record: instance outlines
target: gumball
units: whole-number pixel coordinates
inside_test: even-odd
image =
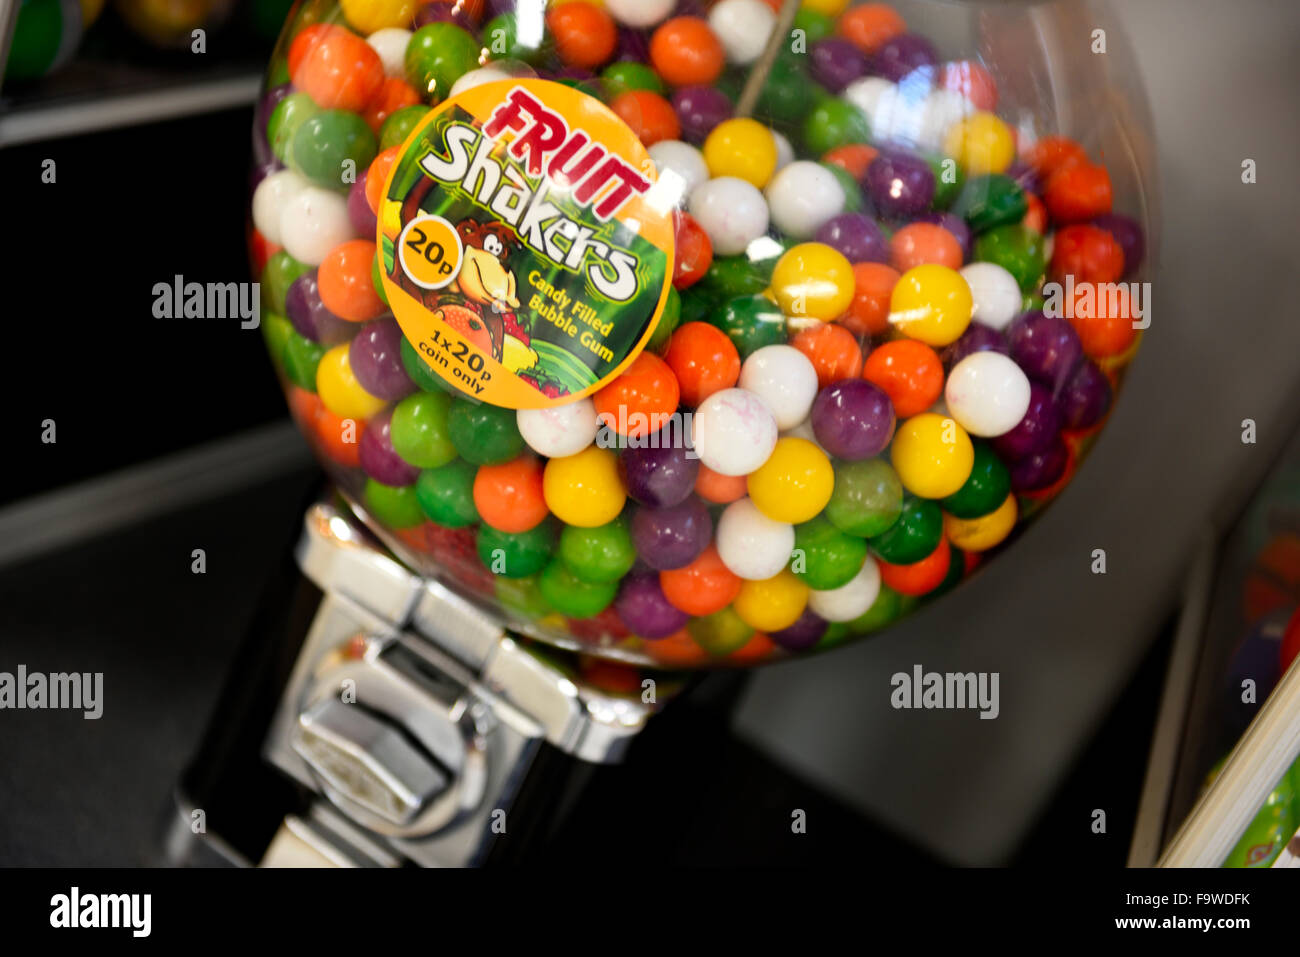
[[[1061,223],[1072,223],[1087,220],[1110,212],[1112,204],[1112,187],[1109,173],[1104,166],[1089,164],[1069,165],[1059,170],[1048,179],[1043,199],[1054,221]]]
[[[674,289],[685,289],[695,284],[706,275],[713,258],[713,246],[708,234],[699,222],[687,213],[677,210],[674,214],[675,238],[675,256],[673,282]]]
[[[592,396],[598,419],[601,423],[622,436],[636,438],[655,432],[664,427],[678,406],[681,391],[671,369],[663,360],[648,352],[642,352],[618,377]]]
[[[614,21],[604,9],[589,3],[571,3],[554,7],[547,12],[546,25],[555,42],[556,51],[563,62],[571,66],[594,69],[611,58],[617,45],[617,31]]]
[[[973,237],[970,229],[963,219],[949,212],[935,210],[930,212],[924,213],[917,217],[914,223],[939,226],[951,234],[957,241],[961,250],[961,262],[968,260],[973,250]]]
[[[479,466],[473,485],[473,497],[476,508],[483,522],[499,531],[516,534],[528,531],[538,526],[549,514],[543,490],[543,467],[540,461],[531,455],[526,454],[501,464]],[[530,574],[539,570],[539,566],[519,574]]]
[[[1051,440],[1046,447],[1017,460],[1009,468],[1012,490],[1018,493],[1027,493],[1041,491],[1057,483],[1066,472],[1070,463],[1070,452],[1058,433]]]
[[[762,347],[786,343],[786,318],[772,301],[762,295],[750,295],[733,298],[706,317],[706,321],[723,331],[737,349],[739,356],[744,360]]]
[[[692,143],[703,143],[711,131],[733,115],[733,105],[724,93],[712,86],[685,86],[672,93],[671,102],[678,117],[684,139]]]
[[[1023,158],[1035,172],[1041,180],[1045,181],[1060,170],[1073,166],[1086,164],[1088,160],[1086,152],[1080,144],[1070,138],[1062,136],[1045,136],[1026,146],[1022,152]]]
[[[994,114],[986,111],[981,111],[973,114],[953,126],[945,137],[944,150],[946,155],[956,158],[967,174],[976,176],[989,173],[1001,173],[1010,166],[1015,157],[1014,139],[1008,125]]]
[[[1037,382],[1031,382],[1029,406],[1021,420],[1013,429],[994,440],[993,447],[1005,461],[1014,462],[1041,451],[1058,435],[1060,427],[1060,418],[1053,396],[1047,388]]]
[[[944,499],[942,503],[945,512],[959,519],[975,519],[990,513],[1008,496],[1011,488],[1009,471],[987,442],[974,442],[974,455],[971,473],[960,490]]]
[[[948,345],[960,337],[970,322],[974,305],[970,288],[960,273],[940,265],[922,265],[909,270],[901,276],[891,296],[890,323],[904,335],[935,347]]]
[[[440,467],[422,471],[415,484],[416,497],[422,511],[433,522],[446,528],[461,528],[471,526],[481,520],[475,504],[473,491],[478,469],[470,463],[460,459],[455,459]]]
[[[384,29],[397,27],[403,24],[410,23],[417,5],[416,0],[339,0],[339,5],[348,24],[360,33],[368,35]]]
[[[889,464],[881,459],[836,463],[833,493],[825,509],[827,519],[844,533],[860,537],[870,537],[882,534],[898,520],[903,508],[903,490],[897,475]]]
[[[888,395],[899,418],[909,418],[930,408],[941,396],[944,385],[944,370],[940,358],[929,346],[915,340],[897,339],[882,345],[867,355],[861,377],[878,387]]]
[[[319,344],[305,338],[294,331],[290,331],[284,344],[281,356],[285,373],[289,380],[299,387],[311,391],[315,389],[315,383],[319,364],[326,350]]]
[[[998,91],[996,83],[989,71],[976,60],[962,60],[944,64],[939,73],[938,85],[946,90],[958,93],[980,110],[991,111],[995,109],[998,101]]]
[[[388,318],[366,324],[351,342],[349,348],[349,360],[352,370],[361,386],[372,395],[391,401],[402,399],[417,389],[407,374],[401,360],[400,345],[402,334],[394,319]]]
[[[614,602],[619,586],[615,583],[591,583],[578,580],[559,560],[552,560],[541,572],[538,578],[538,587],[547,603],[560,613],[571,618],[588,618],[598,614]]]
[[[862,372],[863,356],[856,337],[843,326],[835,323],[818,323],[797,334],[791,341],[792,346],[808,358],[816,372],[819,387],[824,387],[839,380],[856,377]]]
[[[1009,350],[1002,334],[995,330],[978,322],[972,322],[958,340],[944,349],[940,355],[945,369],[951,370],[955,365],[968,356],[979,352],[992,351],[1007,355]]]
[[[872,58],[872,69],[874,73],[896,83],[900,83],[915,71],[930,68],[930,72],[938,64],[938,57],[934,47],[927,39],[916,34],[903,33],[890,38],[878,47]]]
[[[405,52],[410,40],[412,33],[401,25],[396,25],[368,32],[366,41],[379,57],[386,77],[405,79]]]
[[[1067,320],[1057,317],[1048,317],[1038,311],[1022,315],[1006,329],[1006,336],[1010,349],[1009,354],[1028,376],[1050,387],[1055,393],[1062,389],[1074,374],[1082,357],[1082,346],[1077,333]]]
[[[541,409],[518,410],[516,417],[517,427],[526,444],[541,456],[559,458],[575,454],[590,445],[595,440],[599,426],[594,404],[588,397],[568,404]]]
[[[793,437],[780,438],[767,460],[749,475],[747,485],[750,497],[759,510],[773,520],[793,524],[807,521],[822,511],[831,497],[834,481],[834,471],[826,454],[809,440]]]
[[[809,591],[808,606],[815,614],[829,622],[847,622],[858,618],[867,612],[875,602],[879,594],[881,585],[880,568],[874,559],[867,557],[856,574],[845,584],[833,589]]]
[[[516,424],[516,414],[510,409],[458,400],[452,403],[448,413],[448,435],[460,456],[478,465],[491,465],[504,463],[516,457],[524,448],[524,442]]]
[[[313,271],[310,266],[297,260],[282,248],[269,257],[260,277],[264,295],[271,312],[282,315],[286,312],[288,292],[297,280]]]
[[[867,556],[867,547],[862,538],[844,533],[824,517],[819,516],[796,527],[793,557],[791,568],[794,574],[812,589],[822,591],[839,588],[849,583],[860,571]]]
[[[721,0],[709,10],[708,23],[722,45],[728,61],[740,65],[747,65],[757,60],[765,48],[769,37],[776,24],[776,17],[771,7],[759,0]]]
[[[694,488],[700,462],[690,454],[688,449],[669,443],[666,437],[655,436],[663,440],[627,447],[619,458],[620,476],[629,496],[640,504],[654,508],[676,505],[687,499]]]
[[[847,212],[833,217],[822,224],[815,234],[815,241],[829,246],[842,254],[852,263],[886,263],[889,259],[889,244],[879,226],[866,214]]]
[[[612,98],[630,90],[646,90],[663,95],[666,91],[666,87],[651,67],[643,63],[630,61],[621,61],[611,64],[603,70],[600,76],[603,87]]]
[[[775,140],[770,130],[757,121],[746,118],[724,120],[709,133],[704,143],[703,154],[711,176],[740,178],[760,189],[768,183],[776,169],[778,159]],[[724,2],[750,2],[750,0],[724,0]]]
[[[882,562],[879,567],[880,578],[883,584],[899,594],[910,596],[920,596],[932,593],[943,584],[950,570],[953,558],[948,539],[941,538],[937,547],[932,553],[919,561],[908,565],[898,565]]]
[[[727,504],[738,500],[747,494],[747,481],[744,475],[733,476],[723,475],[701,464],[697,476],[694,490],[703,500],[715,504]]]
[[[688,207],[691,214],[704,230],[717,254],[727,256],[743,253],[754,240],[766,234],[769,222],[769,205],[763,194],[751,183],[735,177],[726,176],[714,178],[699,186],[690,194]]]
[[[1074,224],[1062,228],[1055,233],[1050,267],[1052,276],[1063,282],[1068,275],[1077,283],[1110,283],[1119,280],[1125,271],[1123,251],[1119,243],[1110,233],[1095,226],[1084,224]]]
[[[659,140],[649,147],[648,152],[659,173],[659,184],[665,184],[670,176],[677,176],[681,182],[679,194],[683,203],[697,187],[708,181],[710,175],[708,167],[701,152],[693,146],[680,140]]]
[[[396,487],[387,485],[372,478],[367,478],[361,500],[372,518],[386,526],[396,529],[412,528],[419,525],[425,520],[416,498],[413,486]]]
[[[847,144],[828,151],[822,158],[823,163],[838,167],[846,172],[856,181],[860,181],[865,177],[867,169],[879,152],[876,148],[865,144]]]
[[[280,229],[282,211],[291,199],[310,185],[304,178],[292,170],[284,169],[269,175],[260,182],[254,192],[252,202],[252,217],[255,228],[270,244],[282,245]]]
[[[748,497],[728,505],[719,518],[716,537],[717,551],[724,564],[738,577],[748,580],[761,580],[770,578],[780,572],[790,560],[795,541],[795,529],[790,523],[775,520],[762,513]]]
[[[658,93],[644,90],[630,90],[619,95],[610,103],[610,107],[645,145],[649,146],[661,141],[676,140],[681,134],[681,126],[677,115],[669,101]]]
[[[979,233],[1001,226],[1018,223],[1023,219],[1028,207],[1024,190],[1010,177],[998,173],[973,177],[965,183],[953,204],[952,211],[966,220],[974,232]]]
[[[689,616],[672,605],[665,596],[656,575],[642,574],[631,576],[622,582],[614,607],[622,622],[637,636],[652,640],[666,637],[680,630],[688,624]]]
[[[888,328],[889,305],[893,289],[901,275],[898,271],[883,263],[873,262],[859,262],[852,266],[854,281],[854,297],[846,314],[836,321],[856,336],[873,336],[883,334]]]
[[[979,552],[986,551],[1002,543],[1014,528],[1018,513],[1015,495],[1008,494],[996,509],[984,515],[971,518],[959,518],[950,514],[945,514],[944,521],[945,535],[954,546],[968,552]]]
[[[618,474],[617,457],[612,451],[593,445],[573,455],[549,460],[544,470],[544,494],[547,505],[557,518],[569,525],[588,528],[609,523],[619,515],[627,498]]]
[[[394,410],[392,421],[392,440],[394,448],[404,461],[422,469],[436,469],[452,461],[458,455],[449,435],[448,419],[451,402],[446,394],[421,392],[403,399]]]
[[[939,225],[918,221],[909,224],[895,232],[890,241],[889,263],[899,274],[923,265],[936,265],[957,270],[962,264],[964,255],[958,238],[949,230]]]
[[[1010,431],[1019,423],[1028,409],[1030,400],[1030,380],[1011,358],[995,351],[981,351],[966,357],[953,367],[945,387],[945,400],[950,413],[969,434],[984,437],[996,437]]]
[[[710,615],[694,618],[687,623],[686,629],[694,641],[712,655],[718,656],[730,654],[745,646],[755,635],[754,629],[743,621],[729,606]]]
[[[897,520],[882,533],[868,539],[868,545],[884,562],[903,565],[920,561],[934,551],[942,537],[943,514],[937,504],[926,499],[907,496],[903,502]]]
[[[516,533],[496,528],[489,524],[484,524],[479,527],[476,537],[476,549],[480,560],[494,575],[510,578],[524,578],[542,571],[551,559],[555,544],[556,531],[553,522],[540,522],[533,527]]]
[[[817,102],[807,114],[802,126],[803,140],[807,151],[813,155],[821,155],[833,149],[850,144],[868,142],[871,138],[872,129],[868,118],[856,104],[848,100],[828,97]]]
[[[890,5],[882,3],[867,3],[845,10],[837,23],[837,31],[865,54],[873,54],[888,41],[906,32],[906,22]]]
[[[1092,361],[1084,360],[1059,395],[1058,404],[1064,428],[1079,430],[1090,429],[1101,421],[1109,410],[1112,397],[1112,388],[1105,374]]]
[[[325,26],[321,31],[312,35],[291,71],[294,86],[303,91],[322,109],[359,113],[376,94],[384,78],[384,67],[378,55],[364,40],[340,26]]]
[[[933,413],[923,413],[900,423],[892,444],[891,461],[905,489],[915,495],[933,499],[942,498],[957,492],[969,477],[973,463],[973,448],[968,434],[955,420]],[[997,355],[992,352],[980,355]]]
[[[777,443],[778,427],[773,413],[759,396],[742,388],[733,388],[714,393],[698,407],[692,421],[693,446],[702,464],[724,475],[745,475],[752,472],[766,461]]]
[[[366,170],[348,190],[347,207],[349,216],[354,232],[360,235],[374,235],[378,229],[378,218],[376,213],[371,207],[365,190],[370,180],[370,170]],[[372,262],[376,258],[372,254]],[[372,253],[374,248],[372,243]]]
[[[807,606],[810,589],[786,569],[772,577],[764,580],[744,582],[734,600],[733,607],[738,616],[747,624],[759,631],[768,633],[788,627],[798,620]]]
[[[323,305],[335,315],[352,322],[363,322],[384,314],[387,309],[374,290],[370,274],[375,245],[370,240],[351,240],[336,247],[328,253],[319,266],[318,275],[319,292]]]
[[[1124,260],[1126,276],[1136,272],[1143,262],[1145,254],[1145,240],[1141,226],[1130,217],[1112,213],[1106,213],[1093,218],[1092,225],[1108,232],[1120,245]]]
[[[723,69],[725,56],[723,47],[707,22],[697,17],[683,16],[666,21],[656,29],[651,39],[650,54],[652,64],[665,81],[673,86],[700,85],[713,84]]]
[[[309,266],[319,266],[332,249],[353,238],[352,227],[345,199],[336,192],[309,185],[292,195],[283,206],[280,219],[280,235],[285,251],[296,260]]]
[[[566,525],[560,534],[557,556],[575,577],[586,582],[601,583],[616,582],[631,570],[636,561],[636,552],[625,521],[619,518],[603,525],[587,528]]]
[[[791,429],[807,418],[818,388],[818,373],[806,354],[789,345],[771,345],[759,349],[746,359],[740,371],[739,382],[741,389],[759,398],[770,411],[779,430]]]
[[[790,164],[773,176],[765,191],[772,222],[779,231],[798,240],[810,238],[829,220],[845,209],[845,195],[834,174],[818,163],[801,160]]]
[[[672,335],[664,360],[672,371],[679,385],[681,403],[688,406],[697,406],[712,393],[735,386],[741,373],[741,362],[737,349],[724,332],[714,326],[700,322],[691,322],[679,327]]]
[[[429,108],[423,105],[414,105],[401,108],[393,112],[384,122],[380,129],[378,146],[381,152],[402,144],[428,112]]]
[[[660,585],[670,603],[682,611],[693,616],[711,615],[730,605],[739,593],[744,582],[726,567],[714,545],[709,545],[693,562],[681,568],[661,572],[659,576]]]
[[[1066,303],[1066,315],[1078,333],[1085,354],[1096,360],[1121,355],[1133,346],[1137,333],[1135,329],[1131,297],[1127,288],[1118,284],[1107,287],[1097,287],[1091,284],[1084,284],[1075,288],[1073,300]]]
[[[980,261],[996,263],[1014,276],[1022,293],[1029,292],[1036,288],[1044,272],[1045,262],[1045,245],[1042,237],[1020,224],[1013,223],[993,228],[981,234],[975,242],[974,257]]]
[[[405,53],[406,78],[416,90],[437,100],[445,98],[458,78],[479,66],[480,45],[469,32],[453,24],[436,22],[421,27],[412,36]]]
[[[405,461],[394,448],[391,430],[392,409],[386,409],[375,416],[367,423],[367,427],[359,443],[359,464],[366,474],[385,485],[397,487],[413,485],[419,474],[419,468]]]
[[[1004,268],[993,263],[977,262],[961,268],[960,273],[970,289],[973,304],[972,319],[995,329],[1004,329],[1020,312],[1022,300],[1019,286],[1014,276]]]
[[[619,24],[638,29],[649,28],[664,21],[672,12],[677,5],[677,0],[604,0],[605,9]]]
[[[803,243],[788,250],[779,259],[773,271],[771,289],[783,313],[790,316],[805,317],[829,322],[845,312],[853,300],[854,291],[852,266],[842,254],[821,243]],[[778,177],[785,175],[785,170]]]
[[[335,462],[349,468],[356,468],[360,466],[360,441],[364,436],[366,423],[355,419],[343,418],[331,412],[321,404],[316,416],[314,433],[328,457]]]
[[[895,423],[894,409],[888,395],[876,385],[862,379],[847,378],[828,385],[819,392],[811,410],[812,428],[819,444],[838,460],[853,461],[872,458],[881,452],[891,439]]]
[[[357,380],[350,366],[348,344],[341,344],[327,351],[318,364],[316,376],[316,390],[326,408],[334,414],[346,419],[367,420],[385,407],[385,401],[367,392]]]
[[[838,94],[852,82],[867,74],[870,67],[867,57],[851,42],[843,38],[831,37],[814,42],[810,50],[810,73],[813,79],[832,94]]]
[[[912,217],[926,211],[933,201],[936,181],[928,163],[921,158],[894,150],[881,151],[867,169],[865,184],[876,210],[883,216],[890,218]]]
[[[806,609],[795,622],[785,628],[772,632],[769,637],[773,643],[789,652],[799,652],[814,647],[827,632],[828,622],[810,610]]]

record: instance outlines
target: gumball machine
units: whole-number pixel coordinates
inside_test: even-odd
[[[674,686],[665,675],[751,667],[824,651],[877,632],[1013,551],[1017,534],[1069,483],[1103,425],[1149,320],[1148,276],[1157,238],[1149,122],[1132,57],[1102,4],[694,0],[303,0],[289,14],[255,115],[249,248],[262,288],[262,332],[293,415],[328,475],[330,491],[309,509],[296,560],[320,598],[270,719],[260,752],[317,810],[309,825],[371,862],[474,863],[491,857],[493,811],[516,806],[544,750],[584,765],[616,760]]]

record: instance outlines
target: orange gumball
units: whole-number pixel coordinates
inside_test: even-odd
[[[881,388],[891,399],[897,418],[901,420],[927,411],[939,398],[944,388],[944,369],[939,356],[931,347],[917,340],[902,338],[885,343],[872,351],[866,358],[861,376]]]
[[[287,395],[288,402],[291,414],[295,421],[301,429],[309,434],[314,431],[316,418],[323,406],[319,396],[315,393],[296,386],[290,386]]]
[[[298,73],[300,66],[310,52],[324,40],[334,29],[343,29],[331,24],[318,23],[305,27],[297,33],[291,43],[287,56],[287,66],[291,77]]]
[[[841,17],[837,26],[838,32],[864,53],[869,55],[875,53],[883,44],[906,31],[906,22],[891,6],[881,3],[868,3],[848,9]]]
[[[420,96],[413,87],[400,78],[389,77],[384,79],[378,91],[363,113],[363,118],[377,136],[383,123],[391,114],[404,107],[420,103]]]
[[[368,168],[365,186],[365,195],[367,203],[373,213],[378,214],[384,186],[401,152],[401,146],[393,146],[379,153]]]
[[[740,592],[743,582],[721,560],[716,545],[710,544],[694,561],[679,569],[659,572],[660,585],[668,602],[687,614],[697,616],[712,614],[728,606]]]
[[[892,292],[901,275],[896,269],[881,263],[858,263],[853,266],[855,285],[854,299],[847,314],[839,319],[839,323],[857,336],[879,336],[889,328],[888,319]]]
[[[683,629],[664,638],[655,640],[646,640],[641,648],[659,663],[670,668],[681,668],[699,665],[709,660],[709,655],[690,635],[687,630]]]
[[[341,417],[331,412],[322,405],[315,419],[315,435],[327,456],[335,462],[346,467],[354,468],[360,466],[360,444],[366,425],[365,420]]]
[[[327,254],[318,269],[318,288],[323,305],[340,318],[355,322],[364,322],[384,314],[388,309],[375,290],[372,278],[372,268],[376,245],[372,241],[359,239],[342,243]]]
[[[680,389],[680,401],[687,406],[697,406],[712,393],[732,387],[739,378],[741,363],[736,347],[725,333],[711,325],[698,321],[684,324],[672,334],[664,359],[676,378]]]
[[[610,105],[614,113],[619,116],[647,147],[663,140],[674,140],[679,138],[681,130],[677,114],[668,100],[656,93],[646,90],[631,90],[618,95]]]
[[[1066,276],[1073,276],[1075,282],[1110,283],[1120,279],[1124,271],[1124,259],[1122,247],[1108,231],[1086,224],[1076,224],[1061,228],[1055,235],[1050,270],[1052,277],[1063,282]]]
[[[1044,191],[1044,201],[1050,215],[1057,223],[1069,223],[1085,221],[1111,211],[1113,198],[1110,176],[1105,167],[1092,164],[1077,164],[1061,169],[1051,176]]]
[[[599,420],[620,435],[631,438],[650,434],[662,428],[677,408],[680,398],[680,389],[672,369],[660,358],[650,352],[642,352],[623,373],[592,396]]]
[[[1101,285],[1084,283],[1075,287],[1073,300],[1068,305],[1072,308],[1067,317],[1079,335],[1085,354],[1094,359],[1102,359],[1117,356],[1127,351],[1135,342],[1138,332],[1133,326],[1131,299],[1127,288],[1119,283]]]
[[[663,80],[672,86],[711,85],[722,72],[725,59],[723,47],[707,22],[699,17],[681,16],[666,21],[655,30],[650,42],[650,54],[652,65]]]
[[[525,454],[503,464],[479,466],[473,485],[473,500],[482,520],[491,527],[505,533],[516,534],[532,530],[550,514],[543,492],[544,469],[540,460],[533,455]]]
[[[890,264],[901,273],[920,265],[935,264],[959,270],[964,262],[960,241],[950,231],[936,224],[926,223],[912,223],[897,231],[890,240]]]
[[[822,162],[837,166],[850,174],[855,180],[860,182],[864,179],[867,169],[875,158],[880,154],[876,148],[863,144],[847,144],[833,149],[823,155]]]
[[[915,563],[904,565],[895,565],[879,561],[882,583],[900,594],[917,597],[927,594],[942,584],[948,573],[952,557],[950,544],[946,538],[941,538],[939,544],[931,554]]]
[[[1031,166],[1041,179],[1046,180],[1060,170],[1076,165],[1082,165],[1088,162],[1086,153],[1081,145],[1072,139],[1061,136],[1046,136],[1022,150],[1022,158]]]
[[[317,105],[324,109],[340,109],[360,114],[376,95],[384,81],[384,69],[378,54],[366,41],[342,27],[328,26],[324,30],[313,32],[298,50],[296,60],[291,46],[291,61],[296,63],[296,69],[291,65],[291,77],[294,85],[308,94]],[[302,40],[306,30],[297,39]]]
[[[700,462],[694,489],[702,499],[714,504],[728,504],[744,497],[747,493],[747,475],[728,476],[714,471]]]
[[[548,28],[554,40],[558,56],[567,65],[584,69],[595,69],[607,61],[614,53],[618,40],[617,26],[605,10],[591,3],[575,2],[552,8],[546,18]]]
[[[809,359],[817,373],[819,389],[847,378],[855,378],[862,372],[863,360],[861,348],[856,337],[840,323],[822,323],[798,333],[789,343]]]
[[[1046,233],[1048,222],[1047,210],[1040,198],[1034,194],[1026,192],[1025,196],[1027,204],[1027,210],[1021,224],[1026,228],[1041,235]]]

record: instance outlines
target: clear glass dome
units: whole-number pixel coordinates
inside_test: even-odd
[[[249,248],[262,284],[264,336],[297,422],[355,511],[405,563],[479,601],[524,635],[603,658],[670,667],[747,666],[824,649],[884,628],[1014,546],[1018,531],[1067,485],[1104,422],[1151,313],[1146,283],[1154,246],[1152,127],[1131,53],[1102,5],[1074,0],[1038,3],[677,0],[306,0],[294,7],[271,64],[255,123]]]

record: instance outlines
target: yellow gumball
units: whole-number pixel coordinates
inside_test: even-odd
[[[892,442],[891,461],[905,489],[917,496],[930,499],[940,499],[956,493],[969,478],[974,463],[974,448],[968,435],[954,419],[934,413],[922,413],[907,420],[900,425]]]
[[[317,365],[316,384],[318,396],[329,411],[340,418],[364,421],[381,411],[387,405],[386,401],[367,392],[361,385],[350,367],[349,344],[345,343],[328,350]]]
[[[1009,494],[1003,503],[991,513],[971,519],[962,519],[947,513],[943,514],[945,534],[952,545],[965,551],[978,552],[989,550],[1006,539],[1015,525],[1018,513],[1015,494]]]
[[[349,25],[365,36],[382,29],[397,27],[410,29],[417,4],[415,0],[340,0],[341,9]]]
[[[733,603],[733,609],[743,622],[756,630],[767,633],[784,629],[795,623],[805,610],[810,589],[791,572],[787,568],[768,580],[745,581]]]
[[[802,0],[801,8],[832,18],[838,18],[849,7],[849,0]]]
[[[855,290],[855,281],[852,266],[846,257],[832,247],[822,243],[810,242],[794,246],[779,258],[772,274],[770,289],[785,316],[832,321],[845,313],[852,302]]]
[[[571,456],[550,459],[544,469],[543,492],[546,504],[561,521],[577,527],[590,528],[606,524],[618,517],[625,503],[626,493],[618,474],[616,454],[609,450],[593,445]]]
[[[936,264],[924,264],[906,271],[895,285],[891,295],[889,321],[903,335],[937,348],[952,344],[965,332],[971,321],[974,305],[970,287],[963,275],[948,267]]]
[[[828,456],[814,443],[802,438],[789,437],[779,439],[772,453],[763,465],[749,475],[747,482],[748,494],[757,508],[771,520],[790,524],[799,524],[810,520],[820,513],[830,499],[834,484],[834,471]]]
[[[1015,159],[1015,144],[1010,128],[995,114],[981,111],[974,113],[952,125],[945,136],[944,149],[946,154],[956,159],[967,175],[971,176],[1004,172]]]
[[[703,146],[703,155],[711,177],[727,176],[742,179],[761,189],[768,183],[776,169],[778,158],[776,141],[768,128],[754,119],[737,118],[723,121],[710,132]]]

